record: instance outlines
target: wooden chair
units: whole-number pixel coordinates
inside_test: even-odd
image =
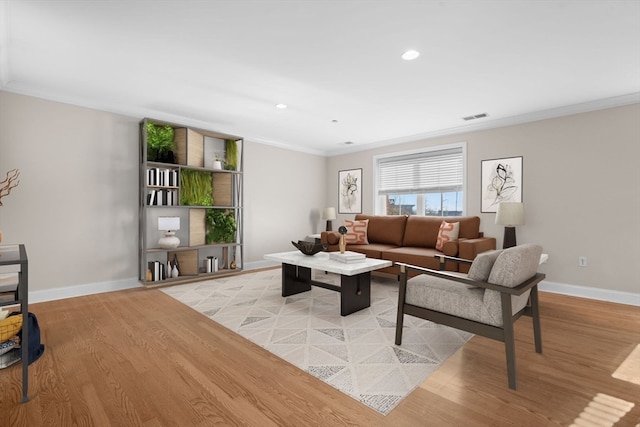
[[[541,331],[539,318],[537,285],[545,278],[544,274],[536,273],[543,247],[533,244],[523,244],[508,249],[483,252],[472,261],[449,257],[440,257],[441,266],[447,261],[471,263],[470,271],[466,274],[427,269],[397,262],[401,269],[395,344],[401,346],[404,314],[413,316],[504,342],[506,355],[509,387],[515,390],[517,386],[515,352],[514,323],[523,313],[532,317],[536,353],[542,353]],[[409,272],[420,274],[409,279]]]

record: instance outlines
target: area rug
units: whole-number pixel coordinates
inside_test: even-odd
[[[419,385],[470,338],[471,334],[405,315],[402,346],[394,345],[398,292],[397,280],[373,275],[370,307],[347,316],[340,316],[339,293],[314,286],[311,291],[283,298],[281,294],[281,269],[273,269],[162,289],[165,293],[330,385],[347,395],[385,415]],[[314,270],[314,279],[339,285],[339,276]]]

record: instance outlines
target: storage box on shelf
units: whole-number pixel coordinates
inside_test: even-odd
[[[243,142],[241,137],[144,118],[140,124],[140,218],[139,279],[145,285],[158,285],[199,280],[222,274],[235,274],[243,270],[242,188]],[[180,239],[179,247],[161,248],[158,242],[165,232],[158,229],[159,217],[178,217],[179,229],[166,231]]]

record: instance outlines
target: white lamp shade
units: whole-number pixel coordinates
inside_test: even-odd
[[[334,207],[323,208],[322,219],[327,220],[332,220],[336,219],[336,212]]]
[[[169,231],[174,231],[180,229],[180,217],[176,216],[169,217],[158,217],[158,230]]]
[[[524,210],[523,203],[519,202],[503,202],[498,204],[498,206],[495,221],[496,224],[509,226],[522,225],[524,224]]]

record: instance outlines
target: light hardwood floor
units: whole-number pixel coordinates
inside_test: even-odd
[[[159,289],[135,289],[31,305],[30,310],[38,315],[46,354],[30,366],[30,403],[20,404],[21,370],[17,364],[0,372],[0,426],[219,426],[234,425],[273,426],[569,426],[599,392],[635,404],[615,426],[634,426],[640,423],[640,386],[610,376],[640,341],[640,308],[541,293],[543,355],[535,354],[530,318],[519,319],[516,327],[519,391],[511,391],[507,385],[505,358],[502,343],[476,336],[386,417],[366,407],[162,293]]]

